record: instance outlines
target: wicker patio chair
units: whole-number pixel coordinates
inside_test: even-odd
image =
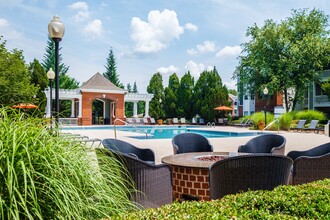
[[[238,151],[238,152],[245,153],[267,153],[284,155],[286,141],[285,137],[280,135],[274,134],[262,134],[260,135],[255,137],[251,139],[244,145],[239,146]]]
[[[291,151],[286,155],[293,159],[294,163],[292,171],[291,182],[292,185],[302,184],[324,179],[326,178],[330,178],[330,142],[318,146],[308,150],[302,151]]]
[[[111,151],[107,149],[98,148],[96,152],[99,164],[102,172],[106,172],[112,167],[107,167],[105,162],[103,162],[104,156],[115,157],[123,166],[123,171],[130,176],[133,181],[134,185],[133,187],[128,180],[127,184],[131,191],[130,200],[136,203],[139,207],[144,208],[156,208],[166,204],[169,204],[173,202],[172,189],[172,183],[171,170],[169,166],[165,164],[160,164],[156,165],[150,164],[135,157],[128,154],[121,153],[116,151]]]
[[[155,163],[155,157],[154,152],[150,149],[146,149],[138,148],[135,146],[131,144],[121,140],[109,138],[105,139],[103,139],[102,142],[103,146],[108,149],[113,151],[117,151],[123,153],[129,154],[149,163]]]
[[[259,154],[252,154],[250,155],[245,155],[233,157],[218,161],[211,165],[209,169],[210,191],[210,199],[217,199],[229,194],[234,194],[251,190],[271,190],[275,187],[281,185],[287,185],[289,182],[290,171],[293,163],[289,157],[281,155]]]
[[[182,133],[173,137],[172,141],[173,149],[174,154],[186,153],[195,152],[212,152],[213,150],[213,146],[209,143],[208,139],[201,135],[193,133]]]

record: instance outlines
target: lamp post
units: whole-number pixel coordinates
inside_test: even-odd
[[[266,86],[263,91],[264,97],[266,100],[267,103],[267,100],[268,90]],[[265,122],[265,128],[267,125],[267,117],[266,108],[266,104],[264,106]]]
[[[48,24],[48,31],[50,36],[53,40],[55,44],[55,115],[56,125],[55,125],[57,128],[59,121],[59,43],[62,39],[64,34],[64,30],[65,30],[63,23],[60,21],[58,16],[53,16],[53,20]]]
[[[52,81],[55,77],[55,73],[52,69],[51,67],[47,73],[47,76],[50,82],[50,113],[51,129],[52,131]]]

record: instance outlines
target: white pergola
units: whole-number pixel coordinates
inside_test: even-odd
[[[143,117],[150,117],[149,114],[149,103],[153,97],[155,95],[151,94],[147,94],[133,93],[126,93],[124,97],[124,102],[132,102],[134,103],[133,112],[133,117],[138,117],[137,110],[137,102],[140,101],[144,101],[145,103],[145,116]]]

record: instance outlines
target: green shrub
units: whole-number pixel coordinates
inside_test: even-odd
[[[279,119],[280,129],[283,130],[289,130],[291,126],[293,118],[292,114],[290,113],[286,113],[282,115],[281,116]]]
[[[63,138],[50,135],[40,119],[31,118],[11,111],[7,114],[8,109],[0,109],[0,201],[0,219],[93,219],[107,217],[124,212],[133,207],[127,196],[128,189],[124,185],[125,181],[120,172],[117,161],[109,160],[109,170],[107,178],[100,174],[96,161],[88,153],[83,146]]]
[[[251,118],[253,123],[253,127],[254,129],[258,129],[258,124],[261,122],[265,122],[265,115],[263,111],[261,112],[257,112],[252,115],[251,114]],[[268,124],[274,120],[274,115],[272,113],[268,112],[267,112],[266,116],[267,120],[267,124]]]
[[[330,219],[330,179],[325,180],[298,186],[280,186],[271,191],[251,191],[234,195],[228,195],[221,199],[208,202],[204,201],[199,202],[195,201],[178,203],[178,201],[170,205],[166,205],[157,209],[149,209],[119,216],[113,219],[165,219]]]
[[[300,111],[295,114],[295,119],[304,119],[308,121],[306,122],[310,122],[312,120],[326,120],[326,115],[322,112],[315,110],[308,110],[306,111]]]

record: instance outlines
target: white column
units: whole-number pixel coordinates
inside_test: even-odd
[[[74,112],[75,108],[74,110],[75,104],[75,102],[73,98],[71,101],[71,118],[74,118],[74,113],[75,111]]]
[[[150,117],[148,112],[149,110],[149,101],[151,100],[145,100],[145,116],[143,117],[147,117],[145,118]]]
[[[50,96],[50,92],[51,92],[49,88],[48,87],[48,92],[46,92],[47,103],[46,104],[46,118],[50,118],[51,116],[50,101],[51,103]]]
[[[82,116],[82,96],[80,96],[79,99],[79,112],[78,110],[79,114],[78,112],[78,118],[81,118]]]
[[[133,117],[138,117],[137,112],[137,101],[132,102],[134,103],[133,112]]]

